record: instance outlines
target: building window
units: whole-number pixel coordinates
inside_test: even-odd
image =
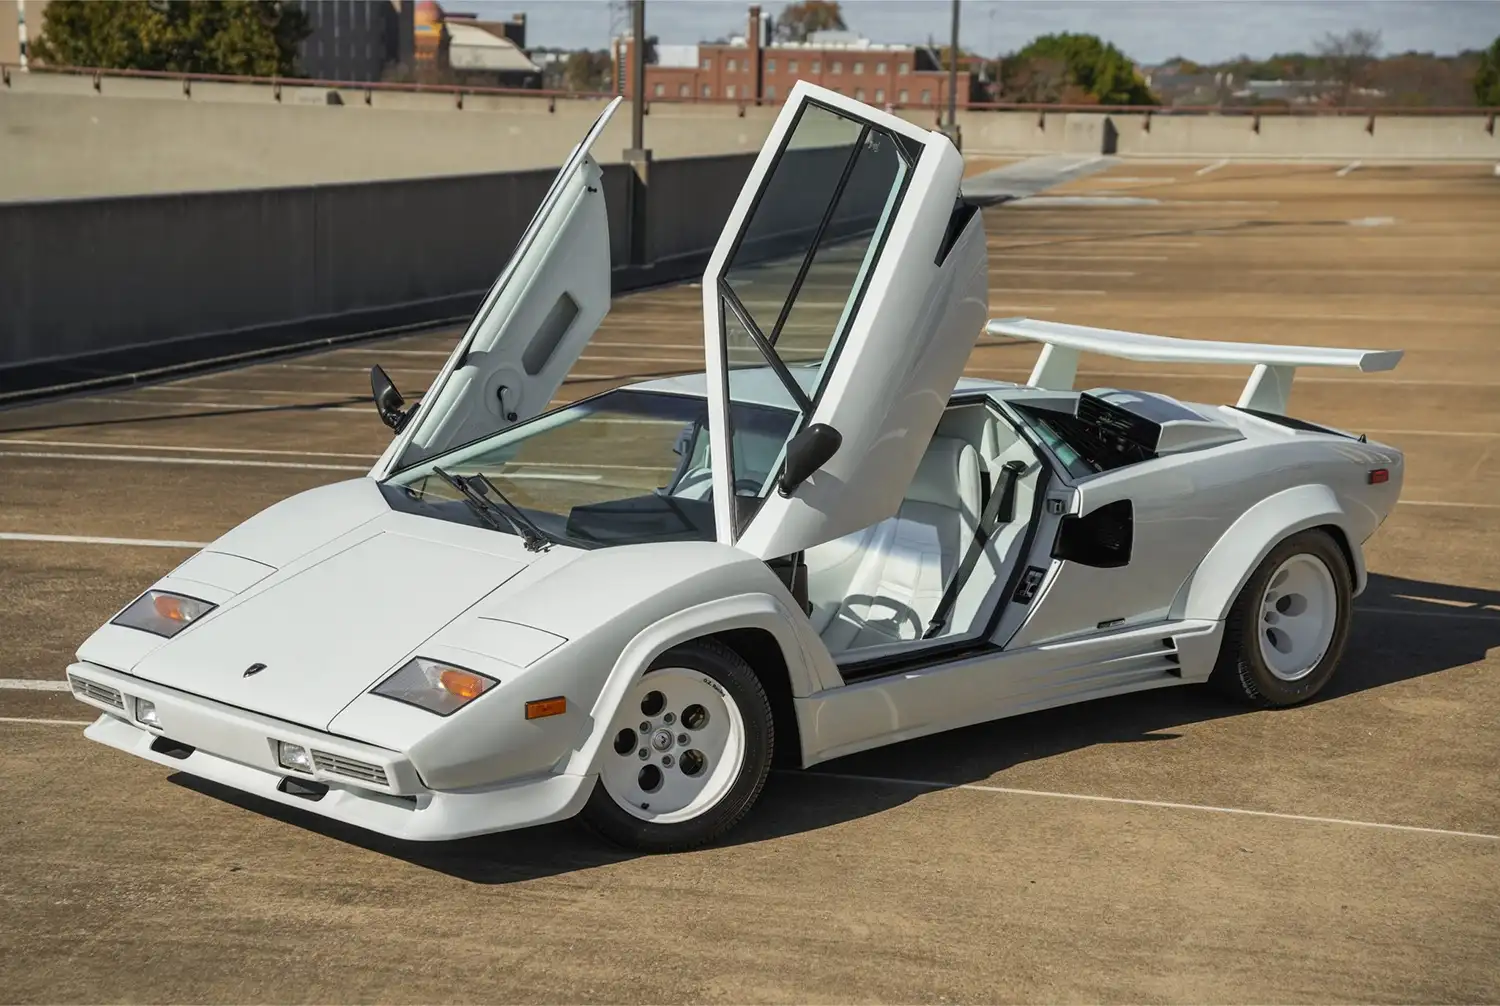
[[[856,88],[855,92],[855,96],[856,100],[865,101],[865,92],[863,88]]]
[[[765,97],[769,100],[776,100],[776,89],[774,85],[767,85],[765,88]]]
[[[788,61],[788,71],[793,74],[797,73],[798,69],[798,61],[794,59]]]
[[[864,71],[864,64],[859,61],[853,62],[852,71],[853,75],[862,75]]]
[[[776,61],[774,58],[766,59],[766,72],[774,72],[776,69]]]
[[[908,63],[902,62],[898,64],[898,75],[907,75],[909,71]]]
[[[701,87],[701,96],[706,99],[711,97],[711,86],[706,84]]]
[[[656,83],[654,86],[653,91],[654,96],[659,97],[663,96],[665,92],[664,84],[660,83]]]
[[[728,59],[726,66],[726,71],[732,73],[737,71],[737,61],[734,59]]]
[[[876,64],[875,71],[877,75],[884,76],[887,74],[887,63],[881,62]]]
[[[701,69],[706,71],[711,69],[711,60],[707,58],[701,59]]]
[[[837,60],[830,63],[830,73],[834,75],[840,75],[842,72],[842,62]]]
[[[687,98],[690,93],[689,85],[685,84],[680,84],[678,93],[679,97]]]
[[[884,102],[885,98],[885,93],[883,89],[876,89],[875,94],[875,102]]]
[[[924,89],[921,94],[921,103],[925,105],[931,104],[931,90]]]
[[[726,97],[732,99],[736,97],[736,89],[735,85],[726,85],[725,92]]]
[[[810,72],[813,74],[820,74],[820,60],[812,60],[810,68]]]
[[[905,104],[909,102],[909,92],[905,89],[899,90],[898,99],[898,103]]]

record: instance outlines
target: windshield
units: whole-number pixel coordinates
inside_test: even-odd
[[[390,477],[381,487],[391,505],[401,511],[486,527],[451,484],[433,471],[434,465],[458,476],[485,475],[553,540],[584,548],[659,541],[716,539],[706,401],[702,396],[621,389],[588,399],[440,455]],[[794,411],[743,401],[732,405],[735,422],[736,494],[755,495],[770,476],[797,415]]]

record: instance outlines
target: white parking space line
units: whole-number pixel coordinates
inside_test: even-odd
[[[273,404],[262,402],[233,402],[199,401],[186,402],[165,400],[150,401],[146,400],[103,397],[88,397],[77,400],[85,403],[136,406],[150,409],[167,407],[192,409],[196,408],[225,409],[248,413],[268,411],[285,411],[302,403]],[[307,411],[326,412],[353,412],[368,416],[371,412],[371,407],[337,406],[319,406],[314,403],[308,403]],[[206,391],[234,391],[254,394],[260,392],[250,389],[216,388],[200,389]],[[183,391],[192,389],[160,389]]]
[[[1137,272],[1126,270],[1083,270],[1052,268],[1016,268],[1004,265],[992,265],[989,271],[993,274],[1065,276],[1094,277],[1111,277],[1126,278],[1136,276]]]
[[[1107,255],[1098,255],[1046,252],[1032,253],[998,254],[991,256],[991,271],[997,271],[993,263],[998,259],[1089,261],[1099,261],[1120,262],[1121,254]],[[1130,262],[1141,262],[1145,261],[1162,262],[1169,261],[1169,255],[1132,255],[1128,256]]]
[[[963,790],[1017,796],[1212,813],[1308,823],[1327,824],[1417,834],[1496,841],[1500,841],[1500,834],[1485,833],[1332,817],[1286,813],[1232,807],[1036,790],[971,783],[953,783],[819,771],[814,769],[801,774],[844,781],[901,786],[937,791]]]
[[[70,690],[69,684],[66,680],[50,679],[0,679],[0,690],[66,692]]]
[[[205,380],[209,378],[193,378],[170,384],[147,386],[134,389],[139,392],[158,394],[162,393],[175,394],[215,392],[287,397],[300,397],[327,400],[330,396],[348,399],[358,398],[363,399],[370,397],[362,392],[332,390],[263,388],[200,384],[196,383],[189,385],[188,381]],[[221,377],[225,375],[209,375],[209,377]]]
[[[1380,607],[1362,607],[1358,606],[1353,609],[1355,613],[1368,613],[1386,616],[1404,616],[1478,621],[1486,621],[1500,626],[1500,609],[1496,609],[1497,614],[1486,614],[1482,611],[1454,612],[1421,611],[1407,609]]]
[[[1387,436],[1429,436],[1474,437],[1493,438],[1500,437],[1500,431],[1473,431],[1439,430],[1387,429],[1363,429],[1360,431],[1370,435]]]
[[[1195,171],[1195,176],[1203,176],[1214,172],[1228,165],[1229,163],[1228,159],[1222,159],[1218,161],[1201,168]]]
[[[1500,503],[1469,502],[1451,501],[1419,500],[1401,499],[1397,502],[1402,505],[1415,506],[1459,508],[1495,509],[1500,509]]]
[[[366,472],[369,466],[283,461],[268,461],[241,459],[182,457],[155,455],[124,455],[93,453],[78,453],[0,450],[0,457],[145,463],[186,464],[265,468]]]
[[[57,726],[77,726],[86,727],[91,725],[93,721],[17,717],[0,717],[0,723],[9,724],[31,724]]]
[[[199,549],[208,546],[207,542],[88,536],[11,532],[0,532],[0,540],[122,546]]]
[[[307,457],[324,457],[375,460],[379,455],[312,451],[293,451],[289,450],[149,444],[128,444],[104,442],[42,440],[38,439],[0,438],[0,445],[34,446],[126,450],[144,450],[209,454],[265,455]]]
[[[1361,161],[1357,160],[1352,162],[1335,172],[1337,177],[1346,177],[1352,172],[1358,169],[1362,165]]]

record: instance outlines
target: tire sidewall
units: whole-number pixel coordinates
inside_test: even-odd
[[[1319,529],[1296,533],[1277,544],[1257,568],[1243,590],[1237,615],[1243,620],[1239,658],[1240,672],[1269,703],[1278,706],[1294,705],[1311,699],[1327,684],[1342,657],[1349,633],[1352,592],[1350,570],[1343,552],[1328,534]],[[1309,674],[1289,682],[1276,676],[1266,663],[1260,646],[1260,623],[1261,601],[1273,575],[1288,559],[1301,554],[1313,556],[1326,566],[1334,583],[1336,610],[1333,632],[1324,656]]]
[[[736,704],[744,723],[744,755],[736,778],[720,800],[691,819],[664,824],[643,820],[621,807],[605,787],[602,778],[597,780],[581,815],[585,823],[614,842],[645,851],[671,851],[696,847],[717,838],[741,819],[759,795],[769,771],[775,744],[771,708],[765,690],[749,665],[735,652],[717,643],[697,642],[670,649],[654,660],[642,679],[663,668],[688,668],[714,681]],[[611,756],[606,747],[600,757]]]

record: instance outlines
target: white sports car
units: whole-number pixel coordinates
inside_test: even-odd
[[[378,411],[396,435],[368,476],[300,493],[249,519],[166,575],[86,640],[67,672],[75,697],[101,710],[87,737],[199,777],[394,837],[437,841],[581,816],[605,836],[647,851],[685,848],[720,837],[754,805],[773,760],[795,767],[968,724],[1129,691],[1214,680],[1252,704],[1287,705],[1310,699],[1330,678],[1347,641],[1351,601],[1367,580],[1361,547],[1396,503],[1404,469],[1398,449],[1283,415],[1294,368],[1311,364],[1389,370],[1401,353],[1201,342],[1016,319],[989,321],[989,333],[1045,344],[1028,385],[959,379],[987,317],[988,264],[981,214],[959,195],[964,162],[947,138],[827,90],[800,83],[787,101],[730,215],[702,282],[706,372],[643,382],[551,409],[555,394],[609,308],[611,264],[600,169],[588,153],[613,104],[559,173],[508,265],[422,401],[409,410],[379,367],[372,375]],[[1247,364],[1255,370],[1236,407],[1186,403],[1148,392],[1072,389],[1080,351],[1144,360]]]

